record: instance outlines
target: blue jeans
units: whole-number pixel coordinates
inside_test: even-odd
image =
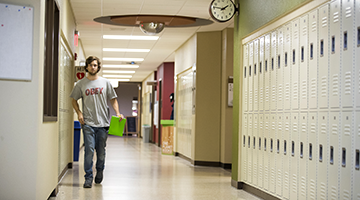
[[[103,171],[105,166],[105,151],[106,143],[108,135],[107,133],[108,131],[106,128],[102,127],[93,127],[86,125],[82,125],[83,132],[84,138],[85,148],[84,163],[85,179],[91,178],[92,180],[93,176],[93,169],[92,171],[93,164],[93,160],[94,150],[96,150],[97,159],[96,164],[96,170],[99,171]]]

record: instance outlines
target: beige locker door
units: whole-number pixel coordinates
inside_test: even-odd
[[[246,45],[243,45],[243,95],[244,93],[243,102],[243,111],[247,112],[248,110],[249,93],[248,80],[249,80],[248,75],[248,63],[249,57],[248,48],[248,44],[244,44]]]
[[[340,66],[340,46],[341,36],[340,38],[341,28],[340,24],[341,20],[341,13],[340,6],[341,0],[337,0],[330,3],[330,42],[329,40],[330,49],[329,56],[330,54],[329,83],[329,100],[330,108],[340,108],[340,85],[341,81]]]
[[[277,94],[278,98],[277,103],[277,110],[283,110],[284,100],[284,76],[283,78],[284,70],[284,26],[281,26],[277,31],[278,41],[277,39],[278,46],[276,58],[277,62],[276,70],[277,74]]]
[[[291,60],[290,62],[291,54],[290,56],[291,52],[291,23],[289,23],[285,25],[284,30],[284,79],[283,77],[284,83],[284,109],[286,110],[290,110],[291,106]]]
[[[306,148],[308,148],[307,161],[308,159],[308,170],[307,195],[307,199],[311,200],[315,200],[318,199],[316,195],[317,185],[317,173],[316,168],[317,170],[317,164],[316,155],[318,154],[317,147],[318,146],[317,139],[318,130],[317,127],[317,122],[318,118],[316,112],[310,112],[308,116],[308,143]]]
[[[324,111],[322,111],[318,113],[318,133],[317,137],[318,141],[318,145],[317,148],[318,152],[316,155],[317,169],[317,198],[315,199],[323,200],[327,200],[327,193],[328,171],[327,167],[329,162],[329,156],[328,158],[329,153],[328,149],[329,149],[328,141],[329,125],[328,127],[329,121],[328,112]]]
[[[258,116],[259,123],[258,134],[258,179],[257,184],[259,188],[263,188],[264,183],[263,185],[264,180],[263,175],[264,175],[263,170],[264,172],[264,153],[263,148],[264,136],[263,131],[264,133],[264,115],[261,111]]]
[[[254,51],[254,43],[255,42],[251,41],[248,46],[249,50],[248,71],[248,80],[249,94],[248,107],[248,111],[253,111],[254,91],[254,76],[253,72],[254,66],[253,67]]]
[[[355,198],[359,199],[360,197],[360,189],[359,191],[360,185],[360,160],[360,111],[355,111],[355,122],[354,129],[355,127],[354,136],[354,144],[355,148],[352,150],[354,154],[353,164],[352,168],[354,173],[353,178],[354,181],[352,191],[352,196],[355,200]],[[359,1],[355,2],[358,3],[358,2]]]
[[[254,114],[250,113],[248,115],[248,134],[247,149],[248,147],[247,156],[247,164],[248,162],[247,169],[247,182],[252,185],[253,185],[252,179],[253,167],[252,169],[253,161],[252,163],[253,157],[252,141],[253,131],[253,115]]]
[[[290,64],[291,70],[291,90],[292,94],[291,107],[292,110],[298,110],[299,108],[299,60],[300,62],[299,55],[299,30],[299,19],[296,19],[292,21],[292,34],[291,39],[292,37],[291,48],[291,66]]]
[[[264,128],[264,133],[263,131],[264,137],[263,149],[264,161],[264,189],[267,191],[269,191],[270,178],[270,165],[269,161],[270,153],[269,149],[270,133],[270,115],[267,113],[265,113],[264,116],[264,123],[265,121]]]
[[[318,74],[318,67],[317,63],[318,59],[318,27],[318,10],[315,10],[309,13],[309,37],[308,54],[309,62],[308,66],[309,74],[308,84],[309,100],[309,105],[308,105],[310,109],[316,109],[317,107],[317,102],[318,92],[317,88],[318,78],[317,80]]]
[[[340,156],[339,152],[340,152],[339,146],[340,138],[339,134],[340,132],[340,116],[339,112],[330,112],[329,115],[329,144],[328,148],[329,154],[328,153],[329,158],[328,167],[328,199],[339,199],[339,192],[340,184],[339,186],[340,181],[339,178]]]
[[[300,120],[299,139],[299,149],[298,147],[299,155],[299,165],[298,163],[299,169],[299,182],[300,186],[299,195],[299,199],[307,199],[307,184],[308,178],[307,174],[308,166],[308,140],[307,142],[308,134],[308,123],[309,125],[308,118],[308,113],[304,112],[300,113],[300,117],[299,122]]]
[[[269,152],[270,176],[269,189],[272,194],[275,194],[276,182],[276,160],[275,162],[276,156],[275,158],[276,152],[276,128],[276,123],[277,119],[276,117],[276,113],[271,113],[270,116],[270,125],[269,144]]]
[[[308,15],[304,15],[304,16],[300,18],[300,31],[299,35],[300,35],[299,39],[300,43],[299,54],[300,57],[299,62],[299,70],[300,80],[299,78],[300,90],[299,94],[300,96],[300,108],[303,109],[307,109],[308,107],[308,59],[309,61],[308,52],[308,42],[309,24]]]
[[[352,171],[353,169],[352,158],[354,158],[352,142],[353,128],[353,123],[352,125],[353,119],[352,112],[350,111],[346,111],[348,112],[342,112],[341,121],[342,121],[341,126],[340,136],[341,138],[341,144],[339,149],[340,153],[340,199],[351,199]]]
[[[244,113],[242,116],[242,124],[241,145],[241,159],[242,161],[240,165],[241,173],[241,181],[246,182],[247,180],[247,157],[248,150],[247,143],[248,133],[247,135],[248,127],[248,117],[247,113]]]
[[[328,89],[329,81],[328,75],[329,69],[328,64],[329,66],[329,60],[328,62],[329,54],[329,50],[328,52],[329,46],[329,4],[327,4],[319,8],[319,29],[318,52],[318,60],[319,58],[318,65],[319,78],[318,83],[318,107],[321,109],[327,109],[328,107],[328,101],[329,93]]]
[[[360,55],[360,0],[356,0],[355,3],[355,33],[355,55]],[[360,56],[355,56],[355,71],[354,76],[355,82],[354,86],[355,96],[355,101],[356,107],[360,108],[360,101],[357,99],[360,99],[360,66],[359,68],[360,62]]]
[[[264,62],[265,38],[263,37],[261,37],[259,41],[259,111],[263,111],[264,109],[264,94],[265,96],[264,89],[264,84],[265,78],[264,80],[265,75],[264,70]]]
[[[276,109],[278,97],[277,90],[277,80],[276,73],[277,59],[276,61],[277,53],[277,35],[276,31],[273,31],[271,34],[271,39],[270,46],[271,44],[270,51],[270,74],[270,78],[271,90],[270,94],[271,98],[270,109],[273,111],[277,110]]]
[[[342,1],[342,18],[341,16],[342,22],[341,24],[342,28],[342,32],[340,33],[341,41],[341,81],[342,79],[341,86],[341,106],[344,108],[353,108],[353,98],[354,96],[353,89],[355,74],[353,71],[355,64],[354,52],[355,42],[354,43],[355,38],[355,34],[354,21],[355,21],[354,14],[354,0]]]
[[[254,113],[253,116],[253,129],[251,141],[252,157],[252,164],[253,162],[252,169],[252,184],[256,187],[258,188],[258,153],[259,151],[257,147],[258,129],[259,117],[258,119],[259,115],[256,113]]]
[[[253,110],[256,111],[258,111],[259,99],[259,67],[258,63],[259,57],[259,41],[257,38],[254,42],[254,50],[253,67],[253,80],[254,100]]]
[[[276,134],[274,143],[275,149],[275,157],[276,165],[275,163],[276,177],[276,189],[275,189],[277,197],[282,197],[283,195],[283,183],[284,179],[283,172],[283,145],[283,136],[284,128],[283,113],[279,112],[276,117],[277,118],[276,125]]]
[[[291,144],[291,114],[287,112],[283,115],[284,130],[283,128],[283,148],[282,152],[281,152],[283,156],[282,161],[283,159],[283,189],[282,194],[283,192],[283,198],[288,199],[290,198],[290,168]]]
[[[299,185],[299,176],[298,172],[299,164],[299,155],[300,157],[299,150],[299,132],[298,134],[299,128],[299,113],[295,112],[291,112],[291,135],[290,152],[290,198],[288,199],[298,199]]]
[[[265,52],[264,57],[265,61],[264,63],[265,81],[264,85],[265,89],[265,110],[268,111],[270,110],[270,106],[271,98],[270,93],[271,95],[271,90],[270,73],[271,69],[270,68],[270,34],[266,34],[268,35],[265,35]]]

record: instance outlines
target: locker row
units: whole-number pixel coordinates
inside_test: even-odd
[[[243,45],[243,111],[266,111],[332,109],[347,109],[360,108],[360,101],[355,99],[360,99],[360,0],[337,0],[326,4],[271,31]]]

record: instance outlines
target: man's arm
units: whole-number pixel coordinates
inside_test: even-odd
[[[116,98],[114,98],[110,100],[110,102],[112,106],[115,111],[117,116],[120,117],[120,122],[124,117],[121,113],[120,115],[118,104],[118,102]]]
[[[85,124],[82,112],[80,111],[78,102],[76,101],[78,100],[72,99],[72,105],[76,112],[78,116],[78,119],[81,124]]]

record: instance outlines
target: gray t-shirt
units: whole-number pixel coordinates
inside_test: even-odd
[[[92,81],[87,78],[85,78],[77,82],[70,96],[72,98],[76,100],[82,98],[82,104],[83,106],[82,111],[85,123],[90,126],[97,127],[109,127],[109,108],[107,102],[112,99],[117,97],[117,96],[110,82],[104,78],[100,77],[97,79]]]

